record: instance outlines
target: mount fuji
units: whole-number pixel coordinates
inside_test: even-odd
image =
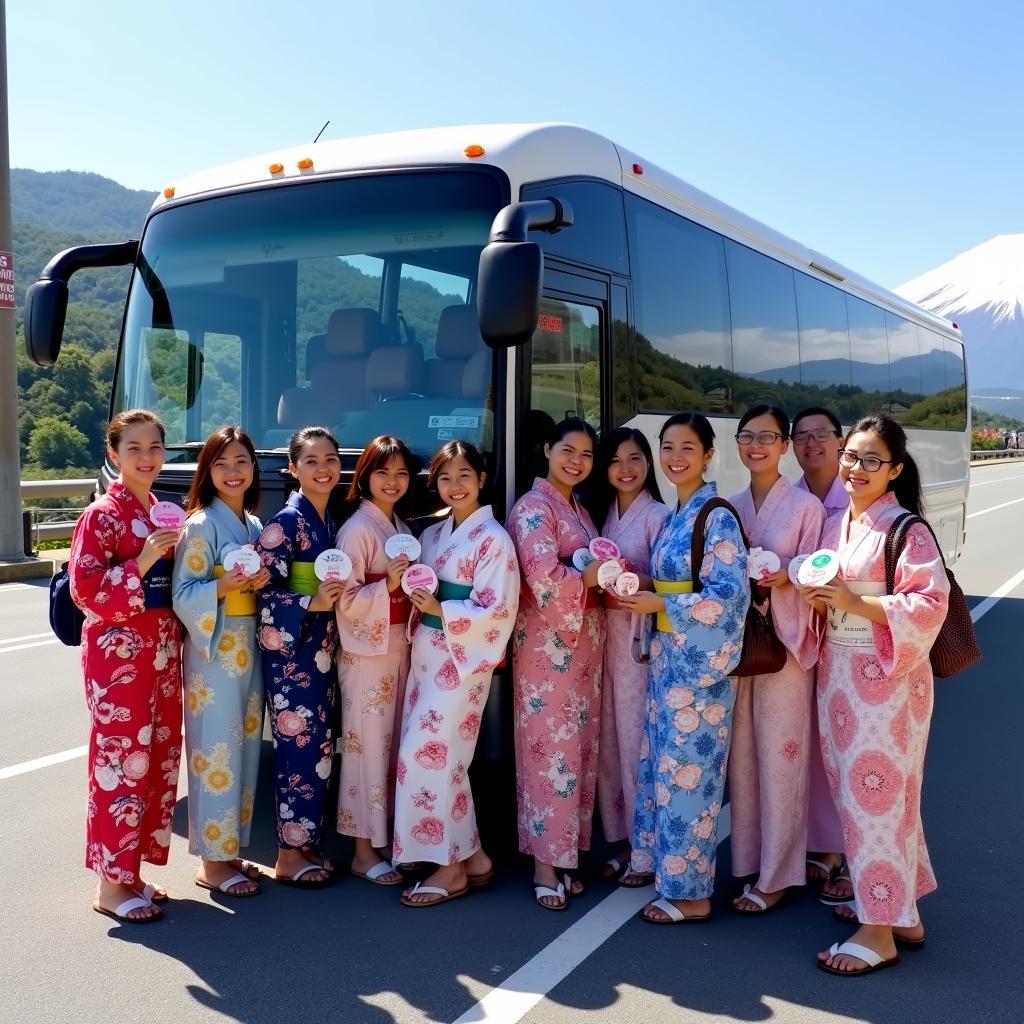
[[[1024,387],[1024,233],[997,236],[957,256],[948,262],[894,289],[896,293],[960,325],[967,349],[969,380],[973,395],[982,387],[992,394],[1006,395]]]

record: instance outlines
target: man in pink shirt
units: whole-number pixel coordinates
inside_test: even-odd
[[[812,721],[807,853],[808,879],[823,882],[820,899],[828,905],[846,904],[853,899],[852,883],[842,854],[843,846],[841,825],[824,771],[818,736],[816,705]],[[842,425],[833,412],[820,407],[810,407],[795,415],[792,425],[793,451],[804,474],[795,486],[810,492],[825,506],[826,517],[841,513],[849,506],[849,498],[839,477],[839,452],[843,444]]]

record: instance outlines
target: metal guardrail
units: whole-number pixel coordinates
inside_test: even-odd
[[[40,541],[67,539],[71,538],[78,516],[83,509],[34,507],[23,510],[23,530],[25,554],[30,556],[37,550]],[[81,497],[91,500],[97,485],[96,478],[85,479],[21,481],[20,492],[22,500],[32,500],[68,497]]]
[[[971,462],[997,460],[1012,460],[1024,458],[1024,450],[1012,449],[997,449],[995,450],[981,450],[971,451]]]
[[[22,480],[20,486],[21,500],[58,497],[91,497],[97,487],[97,481],[94,477],[87,479],[57,480]]]

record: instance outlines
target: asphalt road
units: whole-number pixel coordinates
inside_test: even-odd
[[[599,880],[562,915],[534,907],[528,865],[509,851],[498,851],[501,871],[492,889],[445,907],[415,913],[399,905],[396,892],[348,878],[329,890],[302,893],[267,882],[260,897],[236,901],[197,889],[184,837],[185,797],[179,799],[170,865],[151,873],[174,897],[163,923],[147,927],[118,926],[88,910],[93,878],[82,866],[86,719],[76,652],[49,641],[45,586],[0,586],[0,855],[5,870],[0,919],[0,1022],[240,1021],[255,1024],[293,1020],[362,1024],[473,1021],[538,1024],[638,1021],[737,1021],[1015,1024],[1024,1020],[1022,893],[1018,882],[1024,838],[1020,725],[1024,718],[1021,641],[1024,626],[1024,465],[975,468],[969,509],[967,553],[956,572],[972,607],[985,609],[977,627],[987,658],[964,676],[938,682],[924,793],[924,823],[941,888],[921,904],[929,939],[923,951],[905,954],[899,968],[856,981],[827,976],[814,968],[814,952],[849,934],[806,892],[764,919],[728,914],[728,842],[722,845],[717,919],[697,929],[650,927],[634,916],[651,891],[626,892]],[[273,864],[273,835],[264,776],[251,855],[263,865]],[[61,753],[58,763],[31,763]]]

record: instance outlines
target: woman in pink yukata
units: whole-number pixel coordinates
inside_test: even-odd
[[[518,798],[519,850],[534,857],[534,892],[538,905],[549,911],[566,910],[568,896],[581,894],[584,886],[568,872],[578,866],[579,851],[589,850],[598,767],[602,665],[606,621],[596,589],[598,560],[581,571],[573,565],[573,553],[598,536],[591,518],[573,494],[592,472],[597,444],[596,431],[582,419],[570,418],[558,423],[543,450],[549,469],[514,506],[507,523],[517,551],[524,583],[514,637],[514,721]]]
[[[606,863],[602,874],[626,887],[650,884],[649,876],[639,875],[629,869],[640,752],[647,712],[647,665],[634,660],[633,641],[640,624],[638,617],[623,609],[611,590],[601,595],[606,613],[607,638],[603,666],[597,795],[606,841],[619,844],[618,852]],[[669,511],[662,499],[654,472],[652,451],[645,435],[635,428],[618,427],[602,438],[599,450],[596,493],[590,505],[601,525],[601,535],[617,543],[626,569],[638,575],[642,591],[653,587],[648,570],[654,543]]]
[[[737,511],[750,544],[778,556],[780,567],[772,575],[758,577],[758,583],[770,596],[774,627],[787,650],[786,666],[774,674],[739,678],[727,775],[730,793],[732,870],[735,877],[758,876],[732,904],[736,910],[747,913],[764,913],[777,905],[790,887],[806,883],[805,851],[809,777],[813,671],[817,658],[817,639],[809,628],[810,610],[790,581],[788,569],[791,559],[816,551],[825,519],[823,506],[814,496],[791,485],[779,472],[779,462],[789,448],[789,417],[777,406],[760,404],[749,408],[739,421],[736,440],[740,458],[750,475],[750,487],[728,499]]]
[[[838,907],[835,914],[860,925],[850,940],[818,954],[819,967],[838,975],[863,974],[898,963],[897,945],[918,946],[925,939],[916,901],[936,888],[921,822],[920,799],[926,745],[933,702],[933,676],[928,654],[946,617],[949,588],[941,554],[923,522],[909,528],[895,567],[893,594],[886,594],[884,552],[889,525],[904,511],[922,514],[919,470],[907,451],[904,429],[887,417],[868,417],[855,424],[840,454],[840,473],[851,502],[845,514],[827,521],[821,545],[838,552],[839,574],[829,585],[803,589],[803,598],[815,612],[815,626],[823,636],[817,686],[825,768],[840,814],[855,897],[854,908]]]
[[[401,587],[402,574],[411,562],[405,554],[390,559],[384,548],[390,537],[410,532],[398,514],[403,513],[417,461],[403,441],[387,434],[371,440],[357,463],[346,501],[351,513],[338,532],[335,544],[352,560],[352,572],[335,606],[341,649],[337,663],[342,705],[341,722],[344,752],[339,789],[337,830],[354,838],[353,875],[382,886],[400,885],[404,877],[388,863],[383,851],[390,843],[389,829],[394,813],[395,767],[411,647],[406,634],[412,606]]]

